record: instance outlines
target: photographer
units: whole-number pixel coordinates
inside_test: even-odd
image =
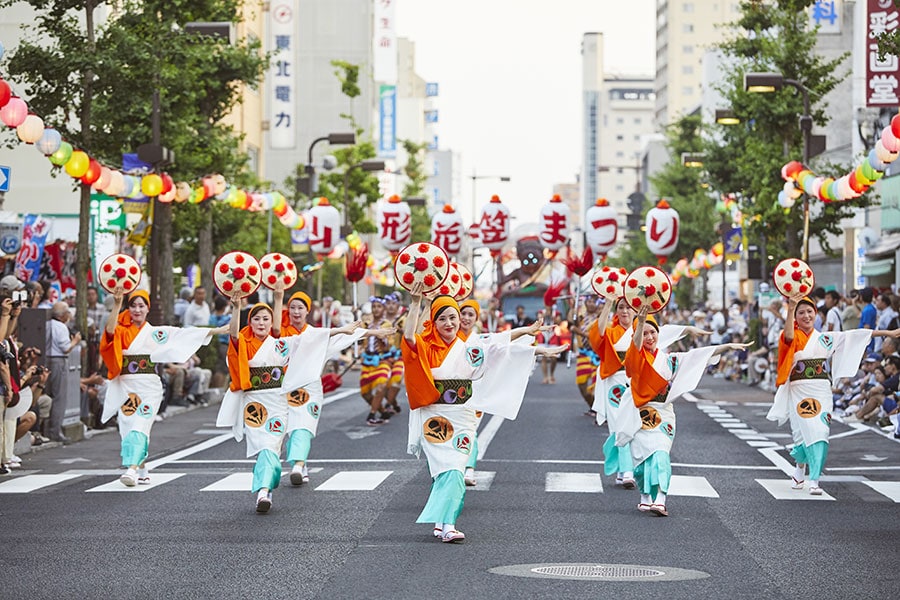
[[[64,443],[71,441],[62,433],[62,422],[68,402],[65,380],[68,372],[68,356],[72,349],[81,342],[80,332],[76,332],[71,339],[66,323],[72,318],[68,305],[63,302],[56,302],[51,309],[51,318],[47,324],[46,342],[47,354],[47,361],[50,371],[47,392],[53,398],[48,433],[51,440]]]
[[[35,390],[32,409],[36,414],[38,419],[33,431],[32,445],[40,445],[51,440],[44,436],[52,407],[52,398],[44,392],[49,374],[49,369],[38,364],[42,356],[41,350],[35,347],[27,347],[22,350],[20,354],[19,369],[23,376],[34,366],[34,372],[41,376],[40,384]]]

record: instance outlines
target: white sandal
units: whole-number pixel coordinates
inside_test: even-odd
[[[805,480],[798,480],[792,476],[791,478],[792,482],[791,484],[791,488],[795,490],[799,490],[803,489],[805,484]]]
[[[461,532],[455,529],[442,533],[442,542],[447,543],[461,542],[465,540],[465,535]]]

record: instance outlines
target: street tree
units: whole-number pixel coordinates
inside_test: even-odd
[[[428,176],[425,170],[425,163],[424,159],[428,146],[426,142],[418,143],[412,140],[400,140],[407,156],[407,161],[402,172],[408,177],[402,192],[404,198],[425,198],[425,188]],[[410,207],[412,226],[411,241],[426,241],[430,240],[431,221],[429,216],[427,207],[423,205],[414,205]]]

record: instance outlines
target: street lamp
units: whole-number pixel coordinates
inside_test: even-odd
[[[473,223],[477,222],[476,205],[476,201],[477,195],[476,190],[477,180],[482,179],[489,179],[498,180],[501,182],[510,182],[511,178],[508,176],[484,175],[477,175],[473,170],[473,174],[469,177],[472,181],[472,198],[471,202],[472,206],[472,221]]]
[[[768,72],[762,73],[755,72],[744,74],[744,87],[745,91],[756,93],[770,93],[781,89],[786,85],[793,87],[800,92],[803,103],[803,112],[799,119],[799,124],[802,135],[802,164],[807,168],[810,157],[810,136],[812,128],[812,120],[809,93],[808,89],[798,81],[784,77],[782,73]],[[803,212],[803,230],[802,259],[808,262],[809,252],[809,195],[804,193]]]
[[[715,109],[715,120],[718,124],[727,126],[738,125],[741,121],[731,109]]]
[[[308,152],[308,158],[307,162],[304,166],[304,176],[296,179],[295,185],[297,192],[311,198],[316,189],[315,180],[315,167],[313,163],[313,149],[319,142],[326,141],[332,145],[351,145],[356,143],[356,134],[352,133],[331,133],[325,136],[320,137],[314,140],[309,147]]]
[[[681,156],[683,166],[689,168],[702,168],[704,164],[704,160],[705,156],[703,153],[697,153],[683,152]]]
[[[341,234],[343,238],[351,233],[349,219],[349,175],[352,170],[358,168],[363,171],[370,172],[384,171],[386,165],[384,160],[376,159],[366,159],[362,161],[348,166],[343,173],[343,225]]]

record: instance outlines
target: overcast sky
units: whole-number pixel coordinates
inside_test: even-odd
[[[605,71],[620,74],[653,76],[655,67],[655,0],[558,0],[551,2],[532,0],[397,0],[396,15],[398,34],[416,43],[416,72],[427,81],[440,83],[438,140],[441,148],[461,153],[464,176],[459,200],[464,218],[468,221],[471,211],[471,174],[509,176],[512,182],[477,181],[478,210],[496,192],[522,221],[536,221],[539,208],[550,198],[554,183],[574,181],[580,166],[582,65],[580,52],[583,33],[594,31],[604,33]]]

